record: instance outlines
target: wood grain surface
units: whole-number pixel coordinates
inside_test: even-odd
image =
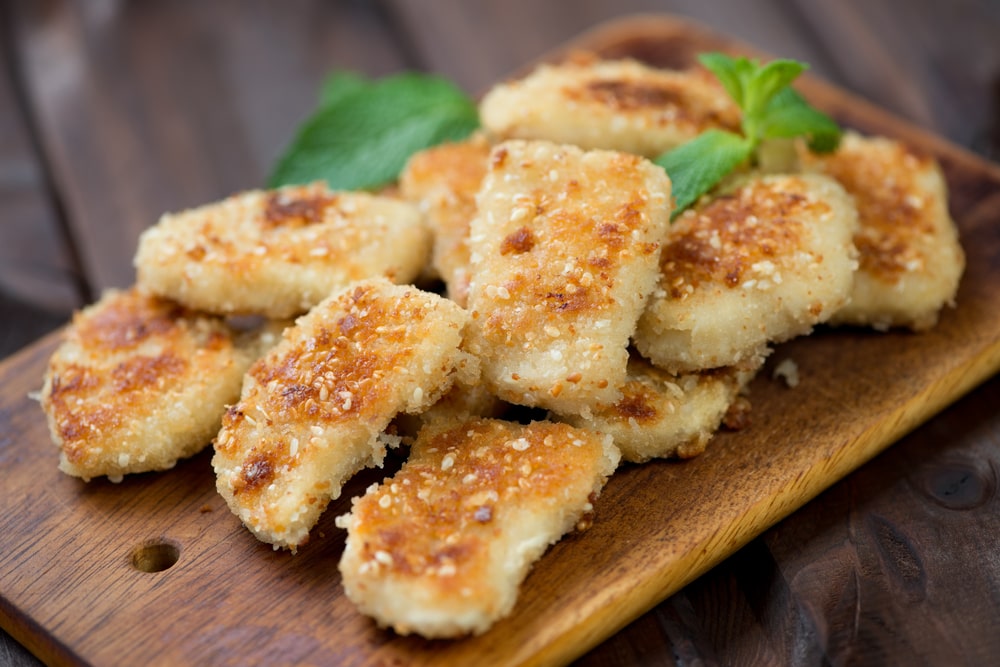
[[[793,391],[764,374],[752,385],[753,425],[745,431],[720,434],[704,455],[687,463],[661,462],[622,468],[599,499],[594,527],[557,543],[528,577],[513,616],[482,637],[455,642],[430,642],[379,631],[343,598],[336,569],[344,534],[333,526],[333,517],[346,510],[351,495],[385,473],[377,470],[360,476],[324,516],[311,543],[296,556],[273,551],[246,532],[216,494],[207,452],[164,474],[134,476],[117,485],[98,480],[86,485],[59,472],[39,408],[29,400],[57,338],[51,336],[0,365],[0,462],[6,474],[0,506],[0,622],[38,657],[51,664],[560,664],[574,659],[731,555],[769,527],[996,372],[1000,360],[1000,169],[828,85],[810,80],[803,90],[847,125],[904,138],[940,158],[945,169],[969,262],[955,309],[946,312],[939,327],[922,335],[826,330],[779,347],[772,360],[795,359],[803,380]],[[893,585],[902,599],[933,596],[921,613],[955,613],[959,598],[945,596],[928,585],[921,543],[936,536],[903,534],[891,515],[871,515],[799,550],[802,540],[796,533],[810,518],[768,534],[766,541],[726,563],[735,571],[782,559],[785,601],[753,599],[753,587],[746,588],[746,603],[763,608],[718,623],[774,622],[789,632],[826,633],[821,641],[788,642],[778,647],[736,647],[732,656],[787,663],[823,645],[822,661],[849,658],[859,639],[877,641],[878,624],[857,618],[857,600]],[[646,17],[589,32],[574,43],[611,55],[633,55],[659,65],[680,65],[705,48],[743,48],[697,27],[664,18]],[[916,472],[907,492],[946,512],[993,503],[997,470],[975,458],[951,457],[943,451],[944,464]],[[713,599],[685,591],[645,619],[660,626],[654,636],[678,639],[677,662],[712,654],[697,641],[695,602]],[[827,624],[802,625],[803,612],[788,609],[798,593],[822,606]],[[955,654],[971,660],[997,654],[988,641]],[[820,590],[815,570],[830,571],[835,588]],[[914,635],[911,651],[943,650]],[[915,448],[933,449],[933,434],[923,429]],[[855,500],[836,496],[830,502],[851,505]],[[961,413],[947,418],[961,425]]]

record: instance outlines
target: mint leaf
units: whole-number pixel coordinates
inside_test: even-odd
[[[379,187],[395,180],[408,159],[415,152],[445,141],[456,141],[465,138],[479,126],[476,104],[453,84],[440,77],[407,72],[370,83],[343,76],[333,77],[323,92],[323,101],[330,100],[304,123],[278,163],[269,180],[269,187],[324,179],[333,189],[362,189]]]
[[[791,88],[785,88],[777,93],[772,99],[766,111],[765,120],[761,128],[761,138],[781,138],[804,136],[809,142],[809,147],[816,152],[829,152],[835,150],[839,144],[842,130],[833,119],[810,105],[801,95]]]
[[[320,107],[326,107],[335,105],[351,95],[371,88],[374,84],[363,76],[353,72],[339,71],[331,74],[323,81],[320,93]]]
[[[742,57],[733,58],[723,53],[714,52],[701,54],[697,57],[703,65],[715,74],[726,90],[743,112],[742,127],[744,135],[755,141],[759,139],[760,126],[765,112],[773,97],[798,77],[809,66],[794,60],[784,59],[776,59],[762,66],[758,61]]]
[[[655,162],[666,170],[672,182],[672,193],[675,203],[672,215],[672,220],[693,204],[739,165],[750,157],[754,146],[747,139],[731,132],[719,130],[707,130],[693,139],[656,158]]]
[[[722,53],[701,53],[697,60],[716,76],[742,112],[741,125],[743,136],[717,130],[710,130],[653,160],[666,169],[671,179],[675,199],[674,218],[712,188],[741,163],[753,157],[762,139],[803,136],[810,142],[810,148],[819,152],[834,150],[839,143],[840,129],[832,119],[814,108],[789,86],[807,68],[807,64],[788,59],[775,59],[764,65],[745,57],[734,58]]]
[[[735,59],[718,52],[698,54],[698,61],[717,77],[736,104],[742,108],[744,103],[744,91],[748,73],[753,65],[748,59],[744,58]]]
[[[778,59],[771,61],[762,67],[758,67],[753,74],[747,87],[747,94],[742,108],[746,117],[758,117],[764,112],[774,96],[781,90],[786,88],[808,67],[804,64],[793,60]]]

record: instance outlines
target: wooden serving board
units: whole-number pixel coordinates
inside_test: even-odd
[[[309,543],[296,555],[273,551],[246,532],[215,492],[208,451],[166,473],[134,476],[117,485],[100,480],[86,484],[60,473],[41,411],[27,394],[39,388],[44,366],[58,339],[53,335],[0,364],[0,625],[49,664],[322,664],[353,665],[422,664],[560,664],[573,659],[703,573],[1000,368],[1000,169],[821,82],[808,80],[801,89],[844,124],[869,132],[899,137],[939,157],[946,173],[969,264],[955,310],[948,310],[937,328],[925,334],[824,331],[779,347],[771,360],[795,359],[802,382],[793,390],[763,374],[752,385],[753,425],[745,431],[719,434],[705,454],[692,461],[623,466],[598,500],[596,522],[587,532],[570,535],[550,550],[526,580],[513,615],[482,637],[450,642],[395,636],[360,616],[342,594],[337,568],[345,537],[332,520],[349,508],[349,498],[385,473],[376,470],[361,475],[327,511]],[[638,17],[603,26],[565,48],[587,48],[608,56],[632,56],[662,66],[684,66],[697,52],[716,49],[747,53],[748,48],[689,23],[666,17]]]

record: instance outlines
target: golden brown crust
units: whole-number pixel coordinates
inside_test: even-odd
[[[348,543],[340,565],[348,595],[378,621],[403,633],[415,632],[430,637],[480,632],[511,610],[518,587],[532,561],[583,517],[619,459],[608,438],[560,424],[537,422],[526,426],[502,421],[481,419],[436,423],[423,429],[401,471],[353,502],[352,513],[339,520],[349,530]]]
[[[618,385],[624,380],[628,339],[655,280],[660,239],[667,229],[669,210],[669,182],[662,169],[638,156],[607,151],[589,151],[543,142],[508,141],[494,148],[490,168],[479,197],[480,211],[472,226],[472,279],[469,305],[474,320],[469,348],[484,359],[484,379],[501,398],[515,403],[544,406],[562,412],[580,411],[593,402],[614,400]]]
[[[690,458],[703,453],[734,401],[754,376],[762,363],[763,357],[743,366],[714,369],[697,373],[673,374],[656,368],[640,357],[634,355],[629,359],[628,380],[622,388],[622,398],[614,404],[595,408],[590,415],[566,417],[565,421],[576,426],[610,434],[621,451],[624,460],[639,463],[655,458]]]
[[[449,297],[464,306],[467,301],[469,260],[468,238],[471,221],[476,213],[476,195],[486,174],[490,145],[483,135],[478,134],[465,141],[440,145],[417,153],[409,160],[400,177],[400,187],[403,197],[420,203],[434,236],[433,267],[447,284]]]
[[[163,469],[207,446],[218,425],[224,405],[238,397],[241,376],[254,354],[236,346],[236,334],[219,320],[199,315],[171,302],[134,289],[126,292],[109,291],[98,303],[76,314],[62,344],[51,358],[41,396],[54,440],[62,449],[62,470],[84,478],[106,475],[116,480],[126,473]]]
[[[828,202],[810,197],[800,188],[788,188],[777,181],[752,187],[744,187],[734,192],[716,197],[703,207],[687,211],[677,222],[662,252],[660,260],[661,277],[660,284],[669,291],[671,298],[683,300],[703,283],[709,282],[735,288],[743,283],[746,275],[753,265],[789,254],[802,246],[806,232],[806,221],[828,215],[832,208]]]
[[[198,309],[224,314],[260,314],[275,318],[290,317],[303,312],[352,280],[382,275],[402,284],[415,278],[425,262],[431,237],[415,205],[399,200],[356,192],[334,192],[320,182],[270,191],[247,191],[216,203],[164,217],[141,237],[135,261],[138,283],[149,290]]]
[[[830,175],[843,185],[858,207],[860,228],[853,238],[859,253],[859,269],[850,303],[835,316],[834,322],[869,325],[882,329],[897,325],[923,330],[936,323],[940,309],[953,301],[965,263],[964,254],[958,241],[957,229],[948,212],[946,186],[937,161],[900,142],[880,137],[864,137],[852,132],[846,134],[838,150],[830,155],[816,156],[799,146],[804,168]]]
[[[484,98],[480,106],[484,126],[496,140],[517,139],[546,140],[593,149],[619,150],[654,157],[711,128],[738,130],[740,123],[739,110],[716,80],[701,68],[684,71],[655,69],[633,60],[597,60],[586,58],[573,58],[561,64],[541,66],[524,78],[495,86]]]
[[[708,200],[681,215],[671,227],[661,255],[659,283],[637,327],[634,342],[641,353],[659,367],[674,372],[686,372],[760,360],[768,344],[808,333],[815,324],[829,319],[847,301],[857,264],[851,240],[857,229],[857,212],[843,188],[830,178],[816,175],[773,175],[739,180],[731,190]]]
[[[935,168],[932,158],[896,141],[878,148],[849,138],[839,150],[821,158],[822,171],[835,179],[853,196],[858,209],[861,227],[853,240],[859,252],[859,269],[887,283],[895,283],[913,262],[923,262],[919,247],[913,241],[934,233],[937,223],[934,217],[938,214],[928,193],[923,192],[919,179],[921,172]]]
[[[382,278],[355,283],[321,303],[285,332],[283,341],[249,370],[239,402],[228,410],[215,442],[217,486],[233,510],[261,540],[294,549],[306,539],[308,532],[330,499],[337,497],[345,480],[363,467],[381,464],[386,441],[379,436],[398,412],[423,410],[449,389],[461,366],[475,366],[459,348],[467,316],[455,303],[412,287],[395,286]]]

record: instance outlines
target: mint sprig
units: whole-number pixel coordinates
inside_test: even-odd
[[[835,150],[840,141],[840,129],[832,119],[813,107],[789,86],[809,65],[794,60],[776,59],[763,65],[745,57],[733,58],[721,53],[707,53],[699,55],[699,61],[716,76],[742,112],[740,134],[722,130],[710,130],[658,157],[654,161],[666,170],[671,179],[675,202],[672,217],[677,217],[742,163],[752,160],[761,142],[768,139],[805,137],[812,149],[820,153]]]
[[[750,143],[746,138],[731,132],[713,129],[704,132],[693,139],[658,157],[655,162],[663,167],[670,176],[674,201],[673,217],[693,204],[724,177],[747,159],[752,150]]]
[[[269,187],[324,180],[334,189],[371,189],[393,182],[411,155],[420,150],[444,142],[464,139],[480,125],[475,102],[452,83],[440,77],[415,73],[404,73],[373,81],[354,74],[341,72],[328,77],[322,89],[319,109],[301,125],[295,137],[278,162],[269,180]]]
[[[811,149],[816,152],[823,153],[835,151],[839,144],[841,133],[840,127],[830,117],[811,106],[801,95],[791,88],[785,88],[774,95],[768,107],[761,133],[765,139],[780,138],[805,137]]]

